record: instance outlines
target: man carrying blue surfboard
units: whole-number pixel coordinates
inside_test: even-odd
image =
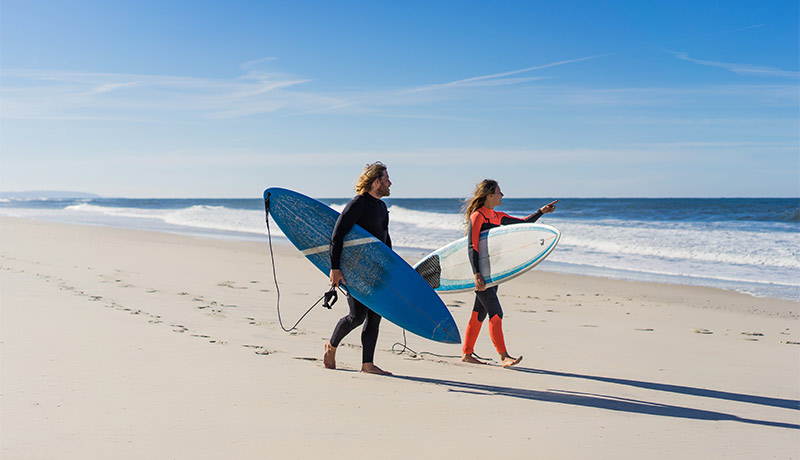
[[[380,198],[390,195],[391,182],[385,165],[379,161],[365,167],[357,181],[355,187],[357,195],[346,206],[336,222],[331,239],[330,252],[331,263],[330,280],[332,286],[347,285],[340,264],[345,235],[357,224],[391,248],[391,241],[388,230],[389,214],[386,205]],[[350,312],[336,324],[330,340],[325,344],[323,361],[325,368],[336,369],[335,352],[341,340],[354,329],[363,323],[361,338],[362,344],[362,372],[383,375],[392,375],[374,364],[373,359],[377,341],[381,316],[351,296],[347,296]]]

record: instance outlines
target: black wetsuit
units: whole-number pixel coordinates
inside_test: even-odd
[[[331,239],[330,255],[332,269],[340,269],[340,260],[345,236],[356,223],[391,248],[391,241],[388,230],[389,214],[384,202],[365,193],[354,197],[346,206],[336,222]],[[372,363],[378,335],[381,316],[376,313],[349,295],[347,298],[350,310],[348,315],[340,319],[334,329],[329,343],[336,348],[343,338],[354,329],[363,323],[361,338],[362,344],[362,363]]]

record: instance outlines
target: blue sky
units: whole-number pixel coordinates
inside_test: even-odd
[[[459,197],[469,195],[475,183],[486,176],[499,180],[508,197],[583,197],[796,196],[800,195],[800,89],[798,1],[405,1],[401,2],[257,1],[51,1],[2,0],[0,8],[0,191],[71,190],[120,197],[258,197],[266,187],[283,186],[317,197],[346,197],[363,165],[378,159],[388,164],[395,197]]]

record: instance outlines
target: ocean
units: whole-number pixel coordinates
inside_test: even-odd
[[[590,199],[566,198],[559,201],[556,212],[542,217],[539,222],[561,229],[562,238],[557,248],[536,270],[665,283],[717,287],[760,296],[800,301],[800,198],[670,199],[595,198]],[[132,199],[128,198],[30,199],[0,198],[0,214],[42,220],[149,230],[207,237],[260,241],[267,242],[263,199]],[[390,212],[390,232],[395,249],[413,260],[464,235],[461,199],[417,199],[385,198]],[[549,202],[551,198],[504,199],[500,211],[523,217]],[[350,198],[323,199],[323,202],[340,212]],[[274,242],[286,241],[274,223],[271,227]]]

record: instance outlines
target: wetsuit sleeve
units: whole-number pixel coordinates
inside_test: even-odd
[[[349,202],[340,215],[335,225],[331,238],[330,251],[331,265],[331,269],[340,269],[340,262],[344,238],[353,227],[363,212],[363,206],[360,200],[354,199]]]
[[[504,225],[520,223],[532,223],[537,221],[543,214],[541,210],[537,210],[537,211],[523,219],[517,218],[504,213],[498,213],[501,217],[501,225]]]
[[[537,211],[530,215],[525,218],[524,221],[528,223],[532,223],[537,221],[543,214],[541,210],[537,210]]]
[[[468,224],[467,238],[468,240],[468,254],[471,265],[474,274],[480,273],[479,266],[479,254],[478,250],[479,246],[481,228],[486,219],[481,213],[476,211],[470,217]]]

